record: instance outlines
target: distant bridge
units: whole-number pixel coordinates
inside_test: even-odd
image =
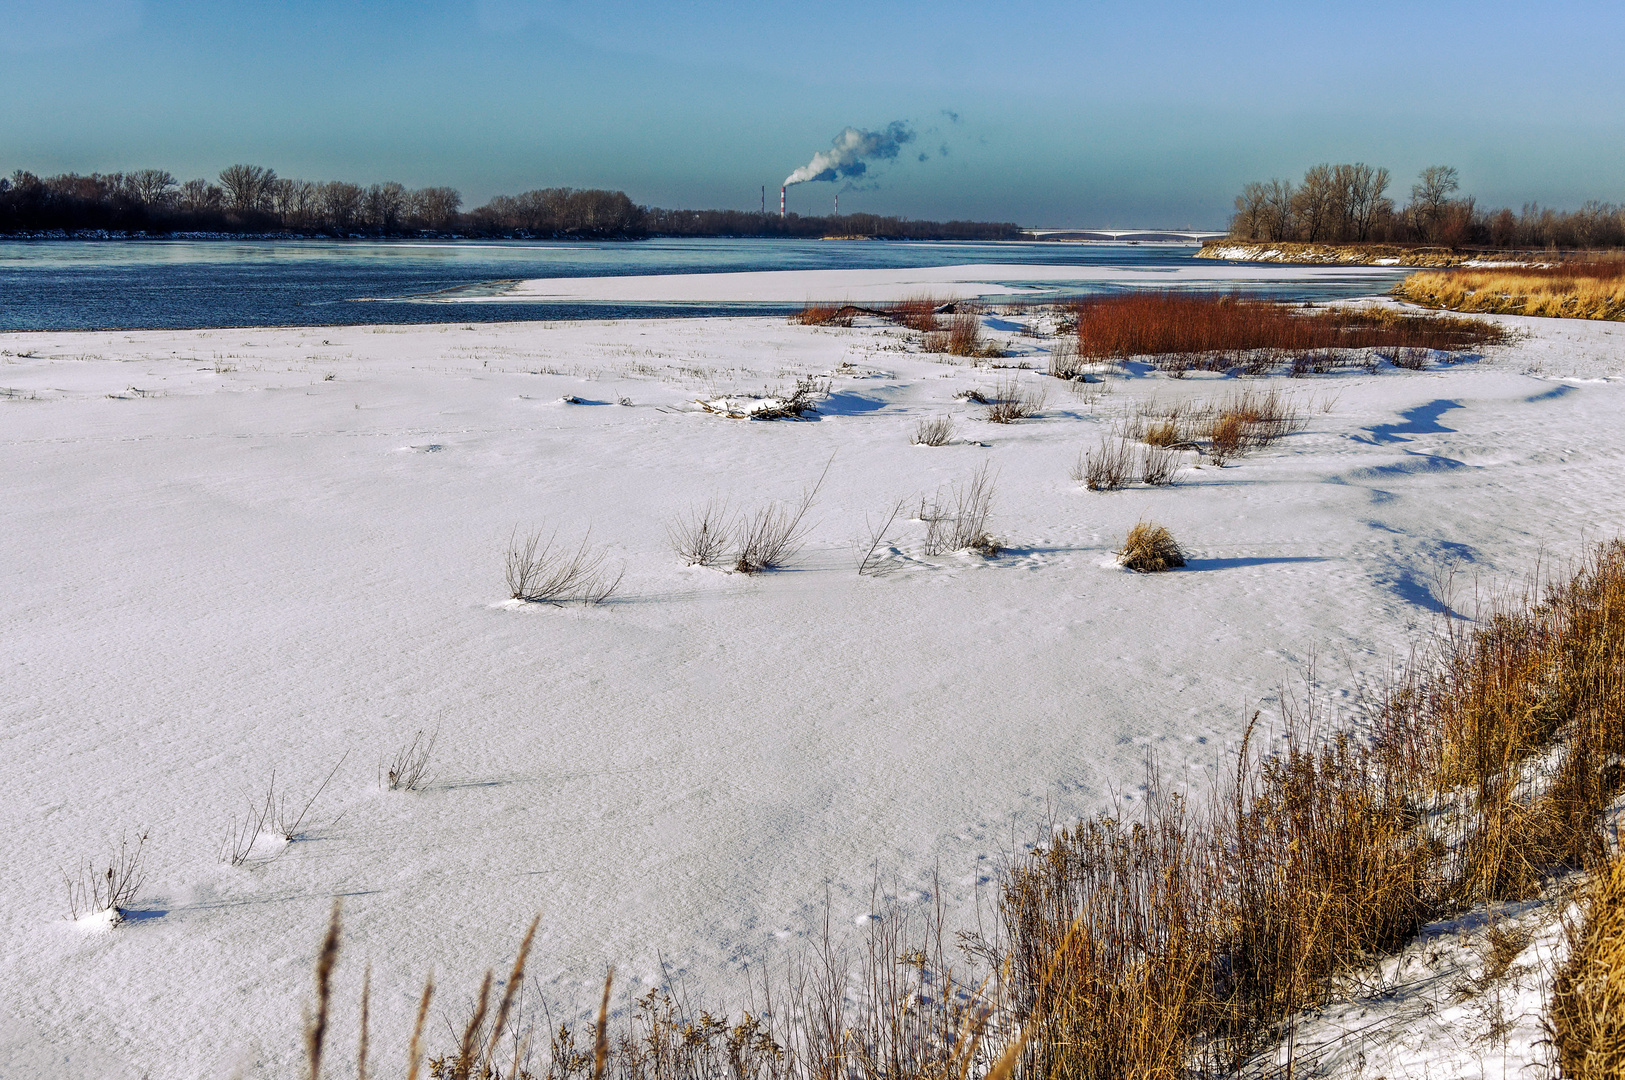
[[[1202,242],[1222,238],[1228,234],[1223,231],[1197,231],[1154,229],[1048,229],[1035,228],[1022,230],[1029,238],[1043,240],[1069,240],[1175,242]]]

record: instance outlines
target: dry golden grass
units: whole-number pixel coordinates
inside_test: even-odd
[[[1581,920],[1570,924],[1567,940],[1568,960],[1555,979],[1550,1012],[1552,1035],[1562,1075],[1575,1080],[1612,1080],[1625,1075],[1625,858],[1617,856],[1592,880],[1582,906]]]
[[[1410,275],[1394,289],[1395,297],[1424,306],[1465,312],[1611,320],[1625,319],[1625,260],[1601,260],[1563,264],[1546,268],[1494,268],[1423,272]]]
[[[1147,426],[1141,437],[1142,441],[1149,445],[1159,447],[1167,447],[1176,445],[1184,441],[1181,436],[1180,430],[1177,424],[1167,419]]]
[[[1144,573],[1159,572],[1186,565],[1183,552],[1171,533],[1163,526],[1150,522],[1140,521],[1131,528],[1118,555],[1119,563],[1127,568]]]

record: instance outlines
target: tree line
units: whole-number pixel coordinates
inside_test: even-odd
[[[1575,211],[1563,212],[1526,202],[1520,211],[1481,208],[1473,196],[1460,194],[1459,174],[1453,166],[1437,165],[1424,168],[1410,188],[1408,201],[1400,206],[1387,194],[1391,179],[1388,169],[1357,163],[1313,165],[1298,183],[1282,179],[1247,183],[1237,197],[1229,228],[1230,237],[1237,240],[1348,243],[1436,244],[1451,247],[1537,248],[1541,249],[1625,247],[1625,206],[1591,200]]]
[[[811,237],[835,234],[900,239],[1015,239],[1022,233],[1011,223],[931,222],[863,214],[821,218],[723,210],[667,210],[636,205],[623,191],[552,188],[495,196],[482,206],[464,212],[460,192],[450,187],[407,188],[392,182],[362,186],[342,181],[316,182],[279,177],[271,168],[239,164],[221,170],[215,182],[200,178],[181,182],[165,169],[145,169],[125,173],[65,174],[43,178],[22,170],[0,180],[0,234],[108,231],[145,234],[212,233],[396,237],[451,236],[571,239],[635,239],[653,235]]]

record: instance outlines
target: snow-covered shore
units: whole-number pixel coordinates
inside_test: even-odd
[[[0,622],[9,692],[0,707],[11,776],[2,815],[14,852],[0,871],[8,1019],[0,1019],[0,1075],[277,1077],[293,1071],[312,960],[331,897],[346,897],[339,1030],[351,1028],[363,958],[373,963],[375,1044],[402,1048],[423,975],[435,969],[448,1010],[462,1007],[487,964],[506,962],[532,913],[544,913],[531,969],[550,992],[586,1004],[609,962],[631,992],[671,964],[704,996],[725,994],[744,964],[777,963],[817,931],[827,887],[838,922],[863,918],[874,879],[908,903],[925,901],[937,867],[950,913],[968,919],[1002,855],[1044,821],[1134,802],[1146,753],[1199,786],[1221,769],[1249,714],[1312,657],[1333,696],[1382,675],[1440,609],[1440,572],[1491,583],[1621,529],[1625,327],[1507,319],[1530,336],[1475,361],[1415,373],[1386,367],[1279,383],[1301,403],[1308,429],[1228,468],[1186,468],[1177,487],[1090,494],[1067,477],[1076,455],[1144,397],[1210,397],[1261,381],[1129,373],[1088,399],[1033,371],[1049,400],[1039,419],[993,426],[959,396],[1006,376],[920,354],[893,328],[815,329],[758,319],[0,335]],[[682,566],[665,539],[668,519],[715,495],[743,509],[798,493],[834,454],[806,551],[791,570],[750,577]],[[581,279],[575,299],[871,300],[1078,276],[1078,268],[1003,267],[832,279],[766,275],[755,292],[725,275]],[[897,529],[897,574],[858,578],[852,544],[894,498],[930,496],[988,462],[998,473],[992,528],[1009,546],[999,558],[923,555],[916,523]],[[620,598],[595,609],[505,604],[501,559],[513,528],[544,525],[606,544],[628,571]],[[142,827],[151,830],[151,872],[128,925],[93,935],[68,922],[60,875]],[[231,868],[218,859],[226,829],[271,778],[300,801],[343,759],[301,838],[274,857]],[[751,422],[705,414],[695,399],[778,387],[826,373],[834,390],[814,422]],[[1113,567],[1111,549],[1142,516],[1165,523],[1193,554],[1186,571],[1146,578]],[[440,730],[431,785],[416,793],[380,791],[377,767],[418,729]],[[911,424],[952,412],[960,440],[940,449],[909,445]],[[1040,367],[1048,342],[992,315],[986,328]]]

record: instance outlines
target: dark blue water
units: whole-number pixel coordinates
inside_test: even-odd
[[[511,279],[805,269],[898,268],[980,263],[1104,266],[1141,270],[1187,266],[1196,248],[1170,245],[826,241],[739,239],[658,239],[629,243],[324,241],[310,240],[87,240],[0,241],[0,330],[167,328],[374,323],[473,322],[621,317],[780,314],[799,306],[778,304],[424,303],[410,299],[437,291]],[[1369,272],[1344,278],[1249,284],[1250,292],[1287,299],[1319,299],[1370,294],[1375,288]],[[1112,288],[1097,284],[1064,290],[1069,294]]]

